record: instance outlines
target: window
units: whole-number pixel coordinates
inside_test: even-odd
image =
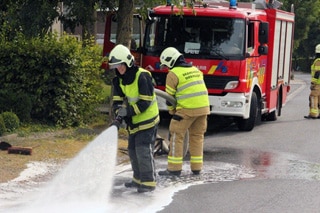
[[[254,47],[254,22],[250,22],[252,23],[249,23],[248,28],[247,46],[247,50],[249,53],[253,51]]]
[[[146,26],[145,48],[149,54],[160,54],[163,49],[170,46],[177,48],[182,53],[189,55],[188,57],[201,58],[201,57],[214,58],[220,58],[225,56],[232,57],[239,57],[244,55],[245,21],[242,19],[211,17],[183,16],[185,17],[175,16],[157,16]]]

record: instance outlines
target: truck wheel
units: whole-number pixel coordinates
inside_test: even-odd
[[[258,101],[257,96],[255,92],[252,93],[250,108],[250,115],[248,119],[239,118],[237,122],[238,129],[242,131],[251,131],[254,127],[257,116],[257,114],[259,110]]]

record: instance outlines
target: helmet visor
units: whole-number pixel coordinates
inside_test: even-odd
[[[111,58],[110,58],[108,63],[109,63],[110,70],[111,69],[113,69],[119,67],[122,63],[123,61],[120,59],[115,58],[117,57],[111,56]]]
[[[166,70],[170,68],[165,64],[160,64],[160,70]]]
[[[110,69],[114,69],[119,68],[122,64],[123,63],[114,64],[110,64],[109,62],[109,67]]]

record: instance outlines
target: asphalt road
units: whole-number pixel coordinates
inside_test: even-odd
[[[292,213],[309,212],[320,212],[320,135],[319,130],[320,120],[309,120],[302,117],[308,114],[308,103],[310,74],[295,73],[295,80],[291,81],[291,90],[286,104],[282,110],[282,114],[277,121],[265,122],[255,128],[250,132],[239,132],[236,127],[231,126],[219,132],[207,133],[204,146],[204,166],[203,175],[212,178],[221,174],[208,165],[221,163],[221,165],[236,165],[249,171],[249,175],[231,179],[227,177],[241,170],[235,170],[230,172],[230,168],[219,168],[229,172],[224,174],[222,178],[189,187],[176,193],[173,197],[173,201],[160,212],[207,212],[214,213],[233,212],[242,213],[257,212],[261,213],[268,212],[288,212]]]

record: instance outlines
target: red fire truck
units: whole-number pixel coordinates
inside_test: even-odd
[[[201,70],[204,74],[204,78],[209,94],[211,114],[209,118],[217,116],[232,119],[241,131],[250,131],[262,120],[275,121],[281,114],[281,109],[285,105],[287,95],[290,89],[290,77],[294,27],[294,13],[276,9],[282,4],[277,1],[258,1],[251,3],[243,3],[232,0],[228,2],[222,1],[196,3],[191,7],[170,4],[154,7],[150,12],[144,28],[144,34],[132,40],[139,42],[138,48],[132,51],[138,56],[140,65],[151,72],[159,89],[164,90],[167,70],[161,70],[159,56],[165,48],[171,46],[176,48],[185,55],[186,60]],[[110,33],[105,35],[105,43],[104,54],[107,55],[111,48],[106,48],[110,42]],[[167,106],[164,99],[158,97],[160,111],[167,111]]]

